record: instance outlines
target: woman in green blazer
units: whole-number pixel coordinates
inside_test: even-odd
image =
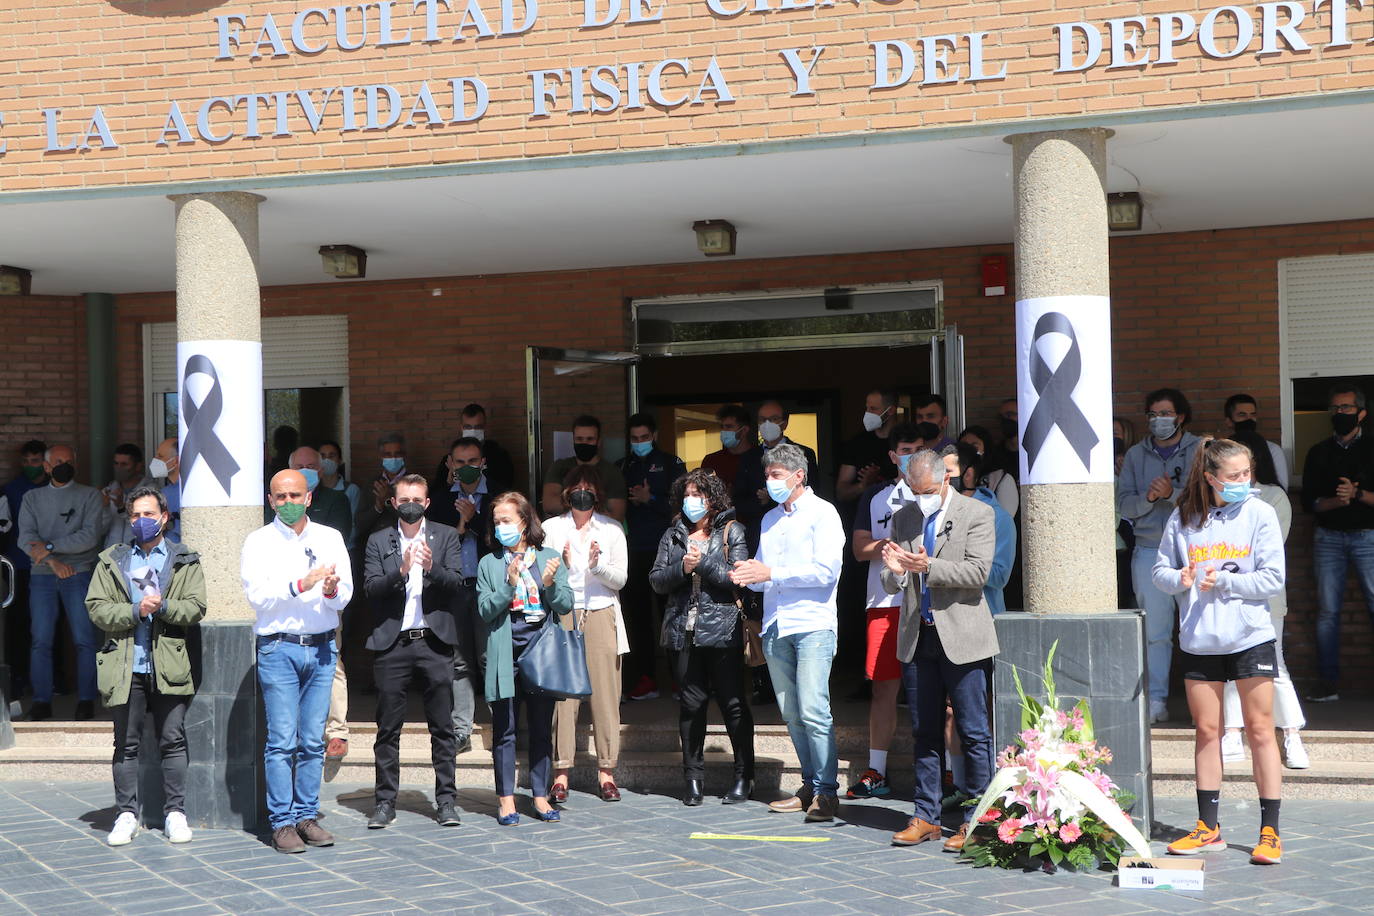
[[[498,823],[510,827],[520,822],[514,806],[517,705],[524,702],[529,733],[528,749],[532,796],[538,816],[545,821],[559,821],[560,813],[548,803],[552,747],[552,723],[556,700],[526,693],[515,673],[521,655],[551,613],[570,613],[575,600],[557,552],[543,546],[543,530],[531,504],[521,493],[507,491],[492,502],[492,546],[502,549],[481,559],[478,570],[478,609],[487,629],[485,693],[492,710],[493,766],[499,802]]]
[[[154,487],[142,486],[130,493],[126,505],[131,537],[101,553],[85,602],[92,623],[104,632],[104,642],[97,656],[97,677],[104,704],[114,712],[113,777],[118,815],[107,842],[114,847],[131,842],[139,825],[138,780],[140,745],[145,716],[151,713],[159,740],[164,788],[164,832],[171,843],[187,843],[192,837],[183,809],[188,764],[184,722],[185,713],[195,689],[186,643],[189,628],[199,622],[206,612],[206,587],[198,555],[183,545],[163,536],[171,521],[165,497]]]

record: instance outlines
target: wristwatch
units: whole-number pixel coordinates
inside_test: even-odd
[[[43,545],[48,552],[53,552],[55,548],[53,542],[47,542]]]

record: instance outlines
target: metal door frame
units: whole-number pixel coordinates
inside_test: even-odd
[[[536,346],[526,346],[527,456],[530,488],[537,502],[539,485],[542,478],[541,455],[542,427],[539,370],[542,361],[585,363],[590,365],[623,366],[627,371],[626,399],[627,417],[638,410],[638,365],[641,359],[640,354],[618,351],[604,351]]]

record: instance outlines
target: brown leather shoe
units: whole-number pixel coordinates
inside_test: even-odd
[[[809,810],[813,800],[813,791],[803,786],[794,796],[773,802],[768,805],[769,810],[776,813],[799,813]]]
[[[891,844],[901,846],[912,846],[930,840],[939,838],[942,833],[940,826],[925,821],[914,816],[910,820],[907,828],[893,835]]]
[[[281,853],[303,853],[306,847],[295,827],[288,825],[276,829],[272,836],[272,845],[275,850]]]
[[[307,845],[319,847],[332,846],[335,841],[333,835],[319,826],[315,819],[307,819],[297,824],[295,828],[300,837]]]
[[[600,788],[600,796],[604,802],[615,802],[621,800],[621,794],[616,784],[612,781],[605,781]]]
[[[807,810],[805,820],[809,822],[833,821],[839,809],[838,797],[834,795],[816,795]]]
[[[555,783],[551,785],[548,796],[549,802],[559,804],[566,803],[568,798],[568,786],[561,784]]]
[[[347,755],[349,747],[349,743],[347,739],[333,738],[328,741],[325,755],[326,759],[337,760],[341,760]]]
[[[955,852],[961,852],[968,841],[968,831],[969,825],[964,822],[955,833],[944,842],[943,847],[944,851]]]

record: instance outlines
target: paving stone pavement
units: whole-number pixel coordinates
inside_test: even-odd
[[[1028,873],[972,869],[932,843],[908,849],[889,846],[889,833],[905,824],[910,802],[894,800],[847,802],[834,825],[806,825],[799,815],[771,815],[760,802],[726,807],[711,798],[700,808],[686,808],[675,798],[632,794],[616,805],[574,792],[560,824],[537,823],[522,798],[523,823],[512,829],[496,825],[491,790],[460,792],[461,827],[440,828],[424,793],[403,789],[396,824],[378,832],[364,827],[372,802],[370,787],[326,785],[322,822],[339,837],[336,846],[289,857],[276,853],[259,837],[228,830],[199,830],[190,845],[172,846],[156,831],[141,832],[130,846],[111,850],[103,841],[112,821],[110,785],[93,783],[0,783],[0,914],[216,914],[237,913],[380,914],[384,913],[575,914],[763,913],[768,914],[1063,914],[1067,907],[1094,914],[1318,912],[1325,914],[1374,912],[1374,803],[1288,801],[1283,808],[1285,862],[1269,869],[1247,864],[1259,814],[1254,800],[1226,799],[1222,823],[1233,846],[1207,857],[1207,890],[1197,893],[1120,890],[1108,874]],[[1193,824],[1195,813],[1190,800],[1160,799],[1157,839],[1170,839]],[[821,843],[689,839],[693,831],[828,838]]]

